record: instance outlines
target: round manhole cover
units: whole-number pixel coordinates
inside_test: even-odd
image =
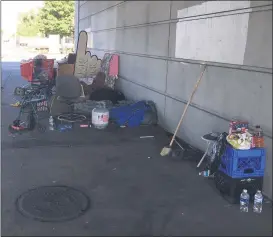
[[[32,189],[22,194],[17,200],[17,207],[19,212],[25,216],[34,219],[41,221],[50,222],[54,222],[70,220],[76,218],[84,213],[88,210],[89,206],[89,198],[85,194],[80,191],[70,187],[62,186],[45,186]]]

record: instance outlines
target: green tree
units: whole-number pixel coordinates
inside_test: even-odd
[[[25,13],[21,13],[19,16],[19,22],[17,25],[17,35],[29,37],[36,36],[39,34],[38,21],[38,17],[36,13],[33,10]]]
[[[58,34],[62,36],[72,36],[74,29],[74,1],[45,1],[44,3],[44,7],[40,9],[39,16],[39,30],[45,35],[54,34]]]

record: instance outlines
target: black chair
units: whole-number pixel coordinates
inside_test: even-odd
[[[66,103],[70,108],[70,112],[66,113],[64,113],[58,116],[58,120],[64,121],[72,123],[76,122],[80,122],[86,120],[86,117],[83,115],[74,113],[74,104],[83,102],[86,99],[82,97],[82,88],[79,80],[77,77],[70,75],[64,75],[62,76],[58,76],[56,79],[56,92],[57,100],[63,103]]]

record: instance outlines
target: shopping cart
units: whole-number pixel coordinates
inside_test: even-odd
[[[21,75],[24,79],[33,84],[43,83],[41,82],[45,80],[53,81],[54,77],[53,75],[54,67],[54,59],[33,59],[33,60],[26,62],[21,63],[20,66]]]
[[[49,98],[47,92],[48,87],[45,85],[40,85],[32,88],[27,88],[21,89],[20,93],[21,93],[21,102],[19,113],[17,117],[12,123],[9,127],[9,132],[12,134],[21,134],[26,132],[33,131],[36,127],[40,132],[44,132],[47,128],[39,122],[43,119],[38,112],[38,104],[41,103],[48,102],[45,104],[49,105],[48,100]],[[45,118],[48,118],[48,112],[46,116]],[[49,112],[49,109],[46,111]]]
[[[20,109],[19,114],[17,117],[9,127],[10,133],[15,134],[21,134],[27,132],[32,131],[38,126],[38,131],[45,131],[45,126],[43,126],[38,122],[42,119],[38,112],[41,112],[41,106],[46,108],[45,112],[50,112],[49,106],[49,101],[52,95],[52,88],[54,85],[53,78],[54,80],[53,71],[54,63],[54,59],[37,59],[27,62],[21,63],[20,68],[22,77],[29,82],[29,84],[21,87],[16,87],[13,94],[17,96],[21,99],[17,102],[20,104]],[[48,118],[48,113],[46,115]]]
[[[54,59],[33,59],[33,60],[26,62],[22,62],[20,66],[21,75],[24,79],[28,81],[29,83],[20,87],[16,87],[14,90],[14,95],[16,96],[20,96],[20,97],[24,96],[26,91],[31,91],[36,89],[40,86],[43,85],[45,90],[47,91],[47,97],[50,97],[52,94],[52,88],[53,88],[55,84],[54,71]],[[16,104],[20,104],[22,103],[18,100]]]

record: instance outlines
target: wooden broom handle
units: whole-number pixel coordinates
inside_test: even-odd
[[[206,65],[205,65],[203,70],[199,78],[196,83],[192,92],[190,98],[187,103],[184,109],[183,113],[177,126],[171,141],[169,145],[170,146],[172,146],[173,143],[177,133],[182,123],[184,117],[189,106],[189,104],[190,104],[197,89],[200,83],[204,73],[206,69]]]

